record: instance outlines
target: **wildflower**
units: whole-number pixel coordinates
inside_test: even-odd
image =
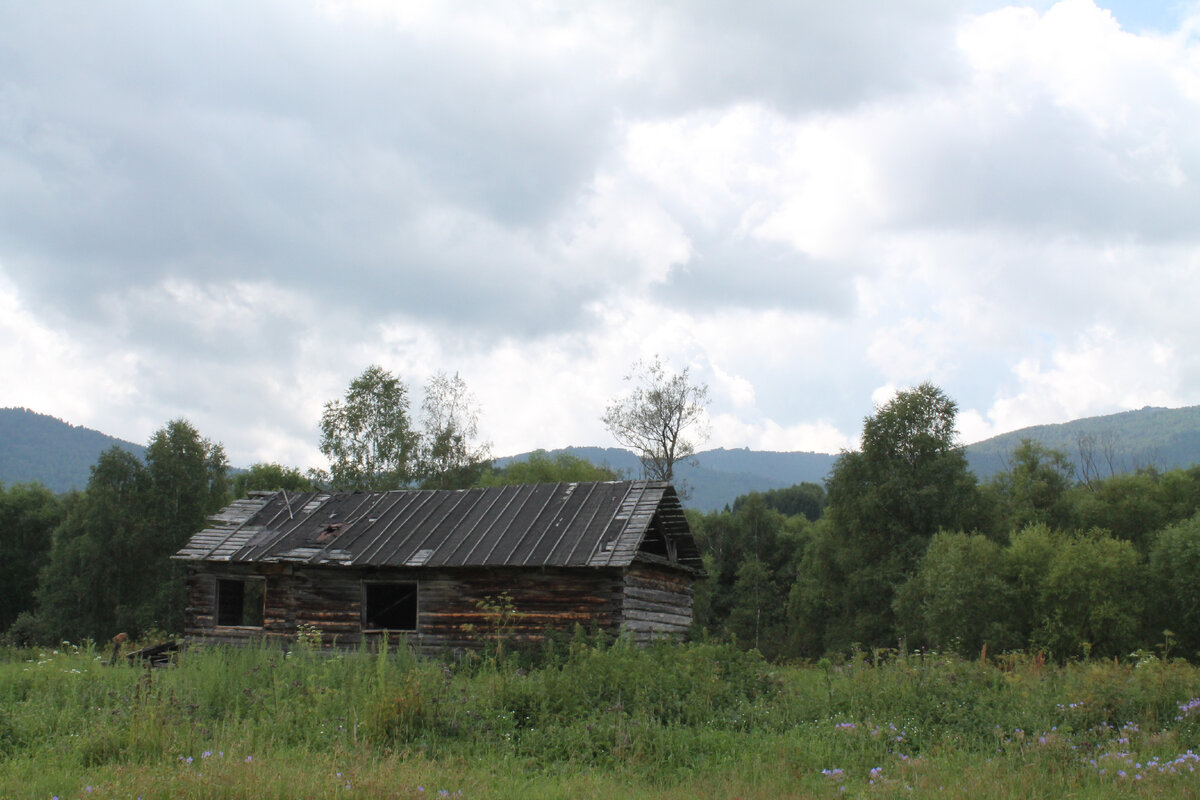
[[[208,750],[206,750],[201,755],[202,759],[206,759],[210,757],[212,755],[212,751]]]
[[[252,756],[248,755],[247,757],[246,755],[245,761],[246,763],[250,763],[252,760]]]
[[[1200,697],[1194,697],[1186,703],[1179,704],[1180,715],[1175,717],[1176,721],[1181,721],[1185,717],[1190,716],[1200,710]]]

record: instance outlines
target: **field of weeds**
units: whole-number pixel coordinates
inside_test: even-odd
[[[780,667],[727,645],[708,643],[642,648],[577,639],[531,656],[443,662],[415,659],[407,651],[326,653],[312,649],[193,647],[163,670],[116,664],[89,647],[0,651],[0,798],[411,798],[662,797],[671,798],[891,796],[997,797],[1200,797],[1200,668],[1143,654],[1125,660],[1052,665],[1016,654],[982,663],[933,654],[863,654],[840,663]]]

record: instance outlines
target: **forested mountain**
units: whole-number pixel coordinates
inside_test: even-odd
[[[1024,438],[1065,453],[1074,464],[1077,478],[1106,477],[1152,466],[1161,470],[1200,463],[1200,406],[1173,409],[1147,407],[1140,410],[1022,429],[967,446],[970,469],[982,480],[1004,469],[1013,452]],[[57,493],[84,486],[100,452],[115,444],[141,457],[145,454],[142,446],[23,408],[0,408],[0,484],[39,482]],[[783,488],[804,482],[823,483],[837,458],[835,454],[758,451],[746,449],[715,449],[697,453],[694,464],[681,464],[677,470],[681,481],[690,491],[688,506],[703,511],[718,510],[748,492]],[[621,448],[571,447],[559,450],[632,477],[640,475],[640,465],[635,455]],[[527,453],[496,460],[498,466],[528,457]]]
[[[748,449],[721,449],[698,452],[693,463],[682,462],[676,466],[679,482],[688,494],[685,503],[688,507],[703,511],[718,510],[733,503],[736,498],[750,492],[784,488],[804,482],[822,483],[836,460],[835,455],[817,453],[753,451]],[[640,463],[633,453],[620,448],[570,447],[559,451],[611,469],[623,475],[637,478],[641,473]],[[528,457],[527,453],[496,461],[498,465]]]
[[[1011,455],[1023,439],[1030,439],[1047,448],[1062,451],[1074,465],[1076,478],[1083,480],[1102,478],[1152,467],[1161,471],[1200,463],[1200,406],[1172,409],[1147,406],[1138,410],[1082,419],[1060,424],[1036,426],[1000,435],[969,446],[967,452],[969,466],[981,480],[1006,469]]]
[[[104,450],[116,445],[143,459],[146,452],[143,446],[118,439],[88,428],[76,426],[54,417],[23,408],[2,408],[0,412],[0,484],[39,483],[57,493],[84,488],[88,482],[91,468]]]
[[[1030,439],[1046,447],[1064,452],[1075,466],[1075,476],[1081,480],[1110,477],[1148,467],[1164,470],[1200,463],[1200,405],[1176,409],[1148,407],[1142,409],[1058,424],[1029,427],[972,444],[965,448],[969,466],[981,481],[1007,468],[1012,453],[1024,439]],[[837,458],[837,454],[759,451],[744,449],[715,449],[697,453],[693,463],[682,463],[676,468],[682,483],[691,491],[686,505],[701,511],[718,510],[746,493],[787,487],[805,482],[824,483]],[[640,474],[640,465],[635,455],[621,448],[571,447],[556,452],[566,452],[632,477]],[[527,457],[528,453],[511,457],[517,460]]]

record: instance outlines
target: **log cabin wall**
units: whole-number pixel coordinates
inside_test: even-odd
[[[634,562],[628,569],[624,582],[622,597],[622,630],[632,635],[636,642],[645,643],[657,638],[668,638],[679,641],[686,639],[692,620],[694,595],[693,576],[675,569],[650,563]]]
[[[356,568],[269,564],[189,564],[186,636],[217,642],[246,643],[262,640],[292,641],[301,624],[319,630],[325,646],[353,647],[363,642],[378,643],[384,632],[364,629],[364,583],[417,584],[416,630],[409,632],[388,631],[393,641],[405,638],[423,655],[448,655],[457,650],[479,649],[495,638],[499,625],[507,642],[528,644],[542,641],[549,630],[571,635],[576,625],[614,635],[620,631],[625,592],[620,569],[426,569]],[[251,580],[265,578],[262,627],[217,625],[217,586],[219,580]],[[480,608],[480,603],[502,605],[499,598],[506,593],[511,600],[511,614]]]
[[[174,557],[189,564],[186,635],[218,641],[293,640],[300,632],[317,632],[326,646],[350,647],[388,635],[405,638],[427,655],[478,647],[496,638],[498,623],[506,641],[538,642],[551,630],[571,634],[577,625],[611,634],[625,632],[642,642],[661,637],[684,638],[692,619],[693,582],[704,577],[703,562],[674,489],[664,482],[618,481],[478,488],[466,490],[403,490],[384,492],[265,492],[237,501],[211,518],[209,527],[196,533]],[[481,607],[481,603],[503,604],[502,594],[511,599],[509,610]]]

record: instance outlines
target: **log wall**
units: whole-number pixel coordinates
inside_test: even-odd
[[[602,630],[614,636],[621,628],[621,610],[627,602],[620,569],[545,569],[527,570],[508,568],[460,570],[363,568],[269,564],[208,563],[189,566],[185,632],[188,637],[235,643],[266,639],[293,640],[300,624],[320,629],[324,645],[349,647],[378,640],[383,633],[362,630],[363,581],[414,582],[418,585],[417,632],[390,634],[393,639],[406,638],[424,655],[438,655],[482,647],[495,633],[498,614],[479,607],[480,601],[494,601],[506,592],[515,612],[504,621],[506,639],[524,643],[541,641],[549,630],[570,634],[578,623],[588,630]],[[262,628],[216,626],[214,616],[217,579],[266,577],[264,624]]]
[[[657,565],[636,562],[629,567],[624,579],[622,611],[622,629],[630,633],[636,641],[644,643],[657,638],[668,638],[680,641],[686,639],[692,620],[694,594],[693,577],[676,570]]]

